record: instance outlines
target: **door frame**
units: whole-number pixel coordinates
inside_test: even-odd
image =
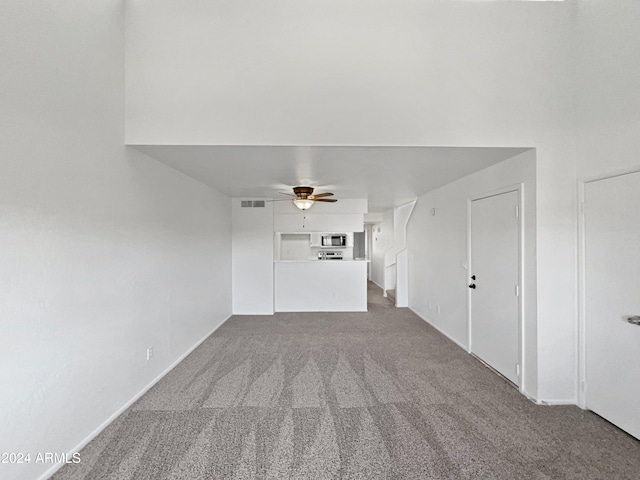
[[[472,202],[491,197],[513,192],[517,192],[517,207],[519,211],[517,228],[518,232],[518,284],[519,288],[518,303],[518,358],[519,370],[517,387],[520,393],[525,394],[526,389],[525,380],[526,376],[525,349],[524,330],[526,282],[525,284],[524,243],[525,236],[524,227],[525,223],[524,184],[520,183],[469,196],[467,200],[467,254],[466,269],[467,275],[465,281],[468,282],[472,264],[471,250],[471,216]],[[472,354],[472,302],[471,289],[467,288],[467,353]]]
[[[373,240],[373,224],[366,223],[364,224],[365,240],[365,255],[368,260],[367,267],[367,281],[372,281],[373,246],[372,244]]]
[[[614,170],[578,180],[577,197],[578,245],[578,321],[577,350],[578,354],[577,363],[578,380],[577,387],[577,406],[583,409],[587,409],[587,385],[586,380],[587,376],[586,365],[587,354],[586,347],[586,245],[586,213],[589,209],[585,205],[587,184],[635,173],[640,173],[640,165],[631,168]]]

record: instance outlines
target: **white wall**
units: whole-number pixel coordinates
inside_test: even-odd
[[[373,241],[371,269],[373,281],[384,290],[396,290],[396,306],[406,307],[408,302],[407,293],[408,288],[405,263],[402,264],[399,272],[396,260],[397,254],[406,248],[406,225],[414,206],[414,202],[394,208],[380,214],[381,222],[373,225]],[[401,291],[398,290],[398,278],[401,284]],[[404,275],[400,280],[398,275]]]
[[[274,258],[273,203],[265,202],[265,207],[249,208],[241,208],[241,201],[248,198],[232,198],[232,255],[233,313],[246,315],[273,314],[274,310],[274,280],[273,262]]]
[[[127,142],[133,144],[256,145],[456,145],[534,146],[522,141],[550,128],[566,111],[564,102],[556,102],[566,84],[564,73],[573,2],[474,2],[394,0],[351,0],[318,2],[314,0],[248,0],[240,3],[229,0],[131,0],[128,5],[127,54]]]
[[[415,202],[411,202],[394,209],[394,246],[397,252],[406,248],[406,227],[413,210]]]
[[[312,249],[310,245],[310,236],[307,234],[282,234],[280,238],[280,260],[306,260],[313,258],[312,253]],[[314,248],[316,255],[319,248]]]
[[[381,212],[371,212],[366,214],[365,213],[364,219],[365,223],[371,224],[374,223],[378,223],[382,222],[382,217],[383,213]]]
[[[340,201],[333,203],[316,202],[310,209],[304,211],[297,208],[292,201],[273,202],[275,215],[273,228],[274,232],[293,233],[315,232],[324,233],[342,233],[360,231],[364,231],[364,215],[368,210],[368,199],[340,199]]]
[[[625,170],[640,168],[640,91],[640,48],[640,27],[640,2],[633,0],[620,0],[613,2],[602,0],[584,0],[579,3],[578,29],[574,44],[578,61],[576,75],[579,92],[579,100],[576,104],[577,149],[578,153],[578,177],[584,179]]]
[[[0,24],[0,221],[0,373],[0,452],[39,452],[69,452],[140,391],[231,314],[231,238],[230,199],[129,148],[124,147],[124,84],[123,3],[113,0],[46,2],[31,0],[10,0],[3,2]],[[32,463],[27,465],[0,464],[0,478],[34,479],[52,465]],[[154,358],[146,362],[146,347],[154,346]]]
[[[468,198],[516,184],[524,184],[524,199],[522,211],[525,228],[524,248],[525,276],[524,294],[525,306],[524,389],[531,397],[538,398],[538,373],[536,304],[536,165],[535,152],[530,151],[459,180],[419,197],[407,227],[407,245],[409,253],[409,307],[463,347],[468,348],[467,327],[467,222]],[[440,305],[440,314],[435,308]]]
[[[297,213],[289,214],[284,214],[276,213],[274,217],[273,230],[277,232],[298,233],[310,232],[319,233],[340,233],[360,231],[364,230],[363,214],[359,213],[355,214],[319,214],[304,212],[299,210]]]
[[[408,255],[406,251],[407,245],[406,237],[407,225],[415,205],[415,201],[394,209],[394,247],[396,258],[396,277],[395,281],[396,291],[396,301],[395,303],[397,307],[408,307],[409,303],[409,295],[408,291],[409,287],[408,280]]]
[[[383,212],[383,219],[381,223],[372,225],[372,244],[371,263],[372,281],[380,287],[384,289],[385,252],[393,246],[394,239],[393,218],[393,209]]]

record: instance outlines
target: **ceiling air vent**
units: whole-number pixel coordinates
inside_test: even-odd
[[[241,203],[241,207],[246,208],[247,208],[265,207],[265,201],[263,200],[242,200]]]

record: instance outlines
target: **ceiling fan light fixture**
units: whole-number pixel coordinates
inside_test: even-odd
[[[304,198],[306,199],[297,199],[293,200],[293,202],[298,209],[304,210],[308,209],[313,205],[314,201],[309,199]]]

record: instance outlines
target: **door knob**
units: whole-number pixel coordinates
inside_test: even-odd
[[[474,289],[476,289],[476,287],[475,283],[472,284],[471,285],[470,283],[469,288]]]
[[[633,325],[640,325],[640,316],[631,316],[627,318],[627,320],[628,322]]]
[[[474,274],[473,276],[472,274],[471,279],[475,281],[476,280],[476,276]]]

